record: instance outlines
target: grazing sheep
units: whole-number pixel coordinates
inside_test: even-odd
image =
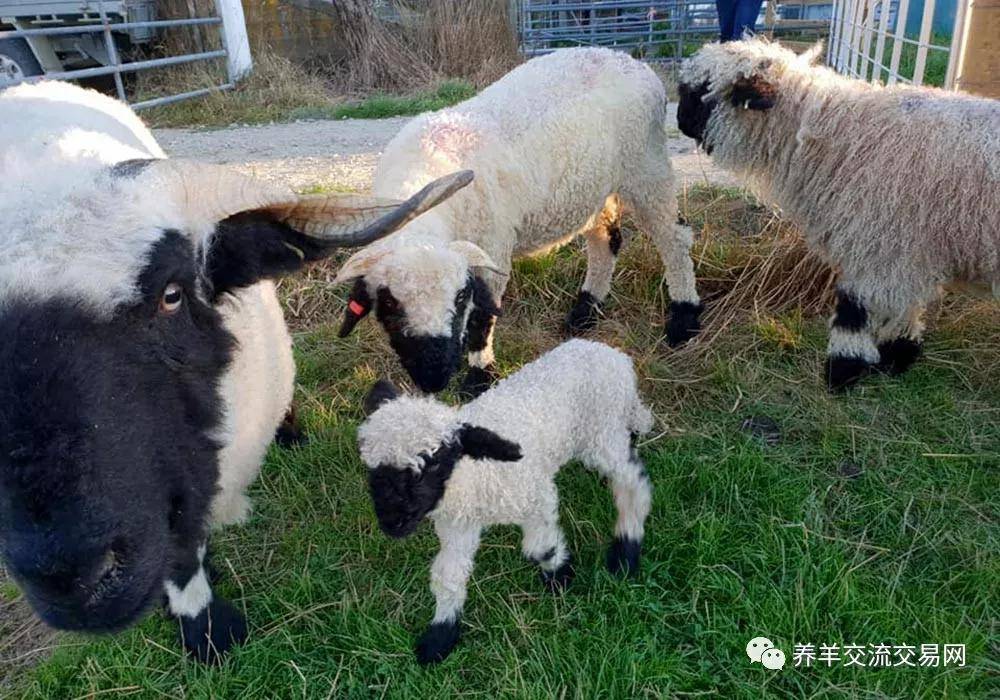
[[[816,50],[802,56],[762,39],[706,46],[682,68],[678,125],[720,164],[746,176],[759,195],[775,203],[802,228],[809,246],[841,269],[836,312],[832,319],[825,375],[831,390],[852,385],[873,367],[892,374],[904,372],[920,354],[925,304],[936,296],[940,286],[952,280],[1000,284],[1000,102],[937,89],[902,86],[882,87],[839,76],[830,69],[812,65]]]
[[[380,528],[394,538],[411,534],[425,516],[432,518],[441,548],[431,568],[431,587],[436,599],[435,617],[416,647],[420,663],[440,661],[450,653],[459,638],[459,620],[466,597],[466,588],[483,528],[495,524],[518,524],[523,530],[522,552],[540,566],[544,583],[558,591],[568,586],[573,574],[570,557],[558,519],[558,497],[554,477],[563,464],[577,459],[609,479],[618,512],[614,541],[606,559],[611,572],[627,574],[637,572],[645,521],[651,507],[651,485],[632,443],[637,435],[650,431],[654,420],[640,399],[631,358],[603,344],[572,339],[526,366],[467,405],[455,409],[431,398],[399,397],[390,382],[378,382],[365,402],[369,417],[358,432],[361,457],[369,468],[369,485]]]
[[[291,344],[272,280],[345,246],[363,245],[395,229],[470,179],[468,174],[440,183],[403,204],[358,197],[296,196],[287,189],[257,182],[212,165],[166,159],[150,132],[126,106],[100,94],[64,83],[41,83],[0,91],[0,414],[0,556],[39,616],[55,628],[110,631],[130,625],[166,594],[170,611],[179,618],[186,648],[200,659],[213,660],[247,633],[243,618],[229,603],[213,595],[204,564],[208,526],[241,521],[250,509],[244,491],[257,475],[267,447],[274,438],[296,439],[294,423],[281,424],[291,406],[294,372]]]
[[[641,229],[650,234],[661,256],[671,299],[666,337],[675,346],[697,333],[700,306],[689,249],[693,240],[690,229],[676,224],[676,201],[665,132],[666,99],[661,82],[650,68],[622,53],[603,49],[567,49],[528,61],[473,98],[454,107],[416,117],[388,145],[375,171],[374,194],[387,197],[406,196],[443,173],[466,167],[477,174],[473,185],[443,206],[411,223],[397,234],[355,254],[343,267],[336,281],[354,283],[341,335],[345,335],[373,308],[404,368],[424,392],[443,390],[458,366],[467,334],[470,369],[462,388],[472,396],[487,388],[494,378],[493,327],[514,259],[544,252],[582,235],[587,240],[588,272],[567,324],[570,331],[581,332],[595,326],[600,305],[609,292],[617,256],[623,243],[620,222],[623,211],[630,211]]]

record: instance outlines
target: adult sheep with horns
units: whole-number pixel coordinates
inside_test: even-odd
[[[37,614],[55,628],[109,632],[131,625],[166,594],[169,611],[180,620],[184,646],[199,659],[211,661],[246,636],[246,621],[229,603],[213,595],[206,573],[205,551],[209,527],[240,522],[250,510],[245,490],[255,478],[274,435],[296,436],[289,416],[295,376],[291,344],[272,280],[345,247],[364,245],[390,233],[471,181],[468,171],[441,178],[403,202],[344,195],[304,196],[207,164],[167,159],[149,131],[128,107],[100,94],[57,82],[9,88],[0,94],[0,374],[0,555]]]

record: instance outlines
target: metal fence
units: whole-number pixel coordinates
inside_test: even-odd
[[[935,36],[932,32],[937,4],[935,0],[923,0],[918,31],[907,33],[908,15],[919,7],[910,0],[836,0],[826,61],[840,73],[864,80],[892,84],[899,82],[921,85],[929,81],[947,89],[954,87],[959,45],[966,17],[967,2],[959,0],[950,32],[944,31]],[[928,66],[948,62],[943,75],[929,76]]]
[[[66,26],[34,26],[34,23],[18,23],[28,27],[9,31],[0,31],[0,39],[17,39],[51,38],[72,35],[102,34],[108,65],[79,69],[47,72],[42,75],[26,77],[17,82],[36,82],[44,80],[76,80],[106,76],[113,76],[118,97],[137,110],[163,105],[232,88],[236,80],[249,70],[249,51],[244,62],[234,61],[234,53],[228,46],[229,40],[225,18],[230,14],[223,11],[222,2],[216,1],[216,14],[208,17],[142,21],[112,21],[101,2],[97,2],[96,23],[83,23]],[[226,59],[226,79],[214,86],[130,103],[122,78],[123,74],[208,61],[215,59]],[[114,34],[135,30],[156,31],[172,28],[196,28],[199,27],[218,27],[221,48],[136,61],[122,61]],[[245,27],[240,30],[245,38]],[[238,20],[242,22],[242,9]]]
[[[715,39],[719,34],[718,16],[714,1],[689,0],[521,0],[518,10],[518,22],[522,48],[526,55],[537,55],[568,46],[606,46],[628,51],[635,56],[651,61],[673,62],[690,55],[702,44]],[[800,0],[784,3],[773,0],[765,7],[757,29],[775,33],[810,31],[825,34],[829,27],[829,15],[812,17],[804,8],[828,7],[831,1]]]

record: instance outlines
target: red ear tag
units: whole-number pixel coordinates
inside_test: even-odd
[[[353,299],[349,301],[348,308],[350,312],[356,316],[363,316],[366,312],[366,308],[357,301]]]

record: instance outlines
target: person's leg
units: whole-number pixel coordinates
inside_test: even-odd
[[[734,39],[733,34],[736,8],[738,0],[715,0],[720,28],[720,41],[725,42]]]
[[[743,36],[744,32],[748,31],[753,32],[764,0],[735,0],[734,25],[732,31],[732,38],[739,41]]]

